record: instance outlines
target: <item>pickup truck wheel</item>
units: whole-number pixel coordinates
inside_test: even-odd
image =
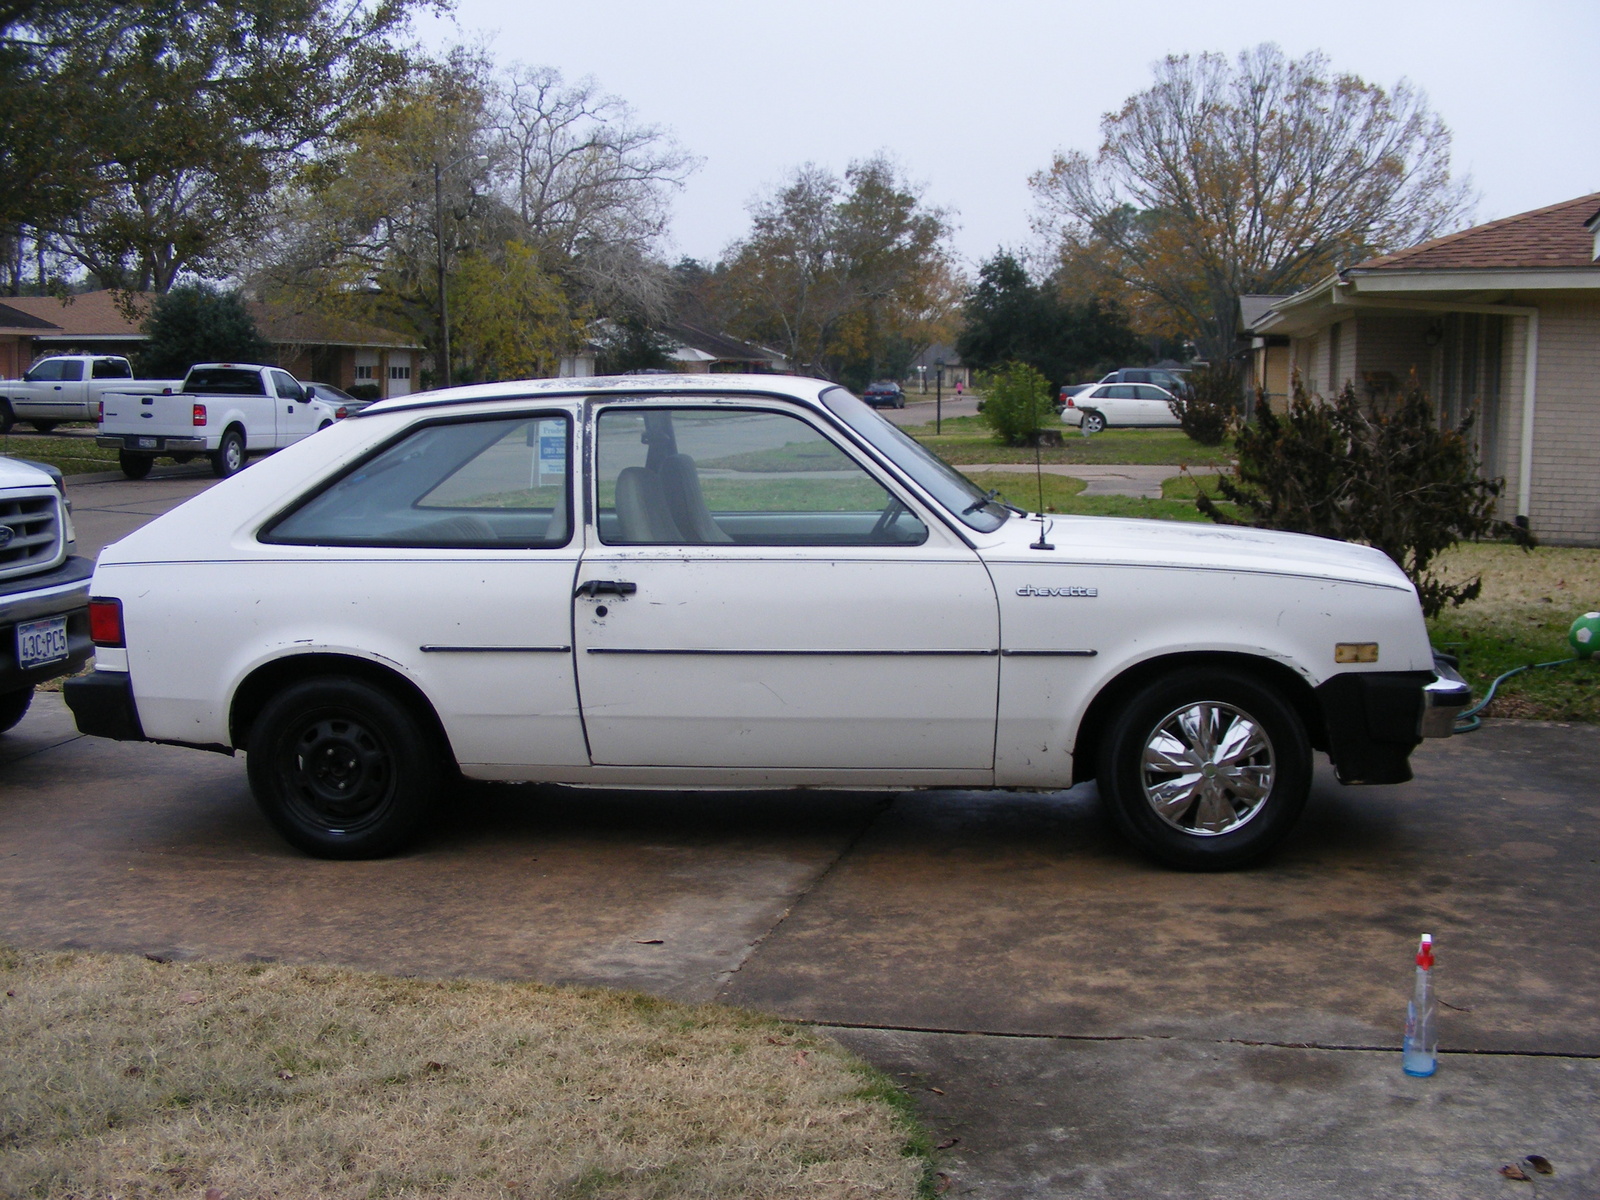
[[[242,469],[245,464],[245,443],[242,435],[236,428],[229,428],[223,435],[217,450],[209,455],[214,475],[219,478],[228,478]]]
[[[0,400],[0,434],[8,434],[15,424],[15,416],[8,401]]]
[[[58,422],[47,420],[36,420],[29,422],[37,432],[41,434],[48,434],[56,428]]]
[[[136,454],[123,450],[119,450],[118,457],[119,466],[125,477],[131,480],[138,480],[146,478],[151,472],[154,460],[153,456]]]
[[[1115,718],[1103,748],[1098,778],[1100,791],[1121,831],[1140,849],[1166,865],[1193,870],[1219,870],[1239,867],[1265,855],[1289,833],[1303,809],[1312,780],[1312,755],[1305,729],[1295,709],[1274,689],[1243,673],[1190,667],[1156,679],[1134,695]]]
[[[312,856],[343,859],[372,858],[395,852],[417,833],[440,789],[443,773],[433,740],[410,712],[389,693],[360,679],[325,676],[292,684],[269,701],[255,722],[248,743],[248,775],[255,800],[271,824],[291,844]]]
[[[1106,428],[1106,421],[1102,414],[1093,410],[1083,410],[1080,425],[1081,432],[1086,435],[1097,434]]]
[[[16,726],[23,718],[30,706],[34,688],[30,686],[19,690],[0,694],[0,734]]]

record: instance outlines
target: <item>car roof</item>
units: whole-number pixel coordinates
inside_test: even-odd
[[[534,379],[462,386],[381,400],[367,406],[356,416],[365,417],[400,411],[497,401],[518,402],[536,397],[548,399],[602,395],[615,396],[724,396],[729,395],[774,396],[796,401],[822,412],[821,394],[839,385],[822,379],[776,374],[639,375]]]

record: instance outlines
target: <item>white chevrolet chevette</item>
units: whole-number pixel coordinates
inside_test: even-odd
[[[1185,868],[1230,868],[1264,854],[1293,827],[1311,786],[1314,748],[1326,751],[1344,783],[1401,783],[1421,737],[1447,735],[1469,691],[1432,653],[1413,586],[1380,551],[1311,537],[1196,524],[1026,514],[990,498],[840,386],[777,375],[538,380],[459,388],[384,402],[275,454],[102,551],[91,587],[96,670],[69,683],[66,696],[84,733],[247,753],[249,782],[265,816],[290,843],[315,856],[356,857],[391,853],[416,835],[454,777],[654,787],[1061,788],[1093,778],[1122,831],[1153,857]]]

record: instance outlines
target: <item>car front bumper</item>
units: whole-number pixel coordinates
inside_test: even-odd
[[[1471,691],[1451,662],[1437,655],[1433,671],[1345,673],[1333,676],[1315,690],[1321,708],[1326,748],[1341,783],[1400,784],[1413,778],[1408,757],[1424,738],[1451,737],[1458,717],[1471,701]]]
[[[31,687],[79,669],[94,653],[89,631],[87,608],[93,563],[85,558],[70,557],[60,566],[44,574],[16,578],[0,583],[0,693]],[[64,616],[69,650],[65,657],[23,668],[18,660],[17,624]]]

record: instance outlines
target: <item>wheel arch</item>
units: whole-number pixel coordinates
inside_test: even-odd
[[[409,710],[434,738],[440,751],[453,767],[456,761],[451,743],[433,704],[415,682],[399,671],[382,663],[347,654],[317,652],[284,656],[259,665],[244,678],[235,690],[229,709],[229,735],[232,746],[245,748],[255,721],[272,696],[287,686],[316,677],[340,675],[357,678],[388,691]]]
[[[1300,716],[1313,749],[1326,749],[1327,743],[1321,707],[1309,682],[1283,662],[1255,655],[1225,651],[1198,651],[1166,654],[1132,664],[1101,687],[1087,708],[1078,726],[1073,749],[1073,784],[1096,778],[1099,760],[1098,748],[1120,705],[1149,682],[1172,671],[1197,667],[1227,668],[1246,674],[1277,689]]]

